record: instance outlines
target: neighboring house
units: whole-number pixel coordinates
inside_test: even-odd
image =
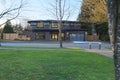
[[[58,26],[57,26],[58,24],[56,20],[31,20],[33,21],[28,21],[28,22],[32,28],[31,29],[32,34],[31,34],[30,38],[31,36],[31,40],[58,40],[58,36],[59,32],[58,30]],[[87,30],[83,29],[85,30],[81,29],[81,26],[79,22],[75,21],[62,21],[62,29],[61,27],[62,33],[62,38],[63,40],[78,41],[85,41],[87,37]]]

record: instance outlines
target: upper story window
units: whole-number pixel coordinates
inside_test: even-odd
[[[31,22],[30,25],[33,26],[37,26],[37,23],[35,22]]]
[[[43,22],[38,22],[37,25],[37,27],[42,28],[43,26]]]
[[[52,22],[52,28],[57,28],[58,27],[58,23],[56,22]]]
[[[72,27],[74,27],[74,23],[71,22],[70,25]]]
[[[69,23],[65,22],[64,25],[65,26],[69,26]]]
[[[76,23],[76,26],[81,26],[81,24],[80,23]]]

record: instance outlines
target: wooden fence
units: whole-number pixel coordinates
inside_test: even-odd
[[[28,37],[25,35],[20,35],[16,33],[3,33],[3,40],[30,40],[30,37]]]
[[[96,36],[88,35],[87,37],[87,41],[99,41],[99,36],[98,35]]]

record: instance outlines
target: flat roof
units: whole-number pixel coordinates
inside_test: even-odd
[[[28,21],[28,23],[35,22],[57,22],[57,20],[32,20]],[[62,22],[70,22],[81,23],[78,21],[74,21],[62,20]]]

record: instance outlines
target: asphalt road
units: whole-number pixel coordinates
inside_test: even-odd
[[[38,46],[51,47],[51,46],[54,47],[59,47],[59,42],[55,42],[51,41],[52,42],[44,41],[40,42],[30,41],[29,42],[25,41],[4,41],[6,42],[1,42],[1,45],[4,46]],[[83,42],[78,43],[70,42],[63,42],[63,46],[66,47],[74,46],[75,47],[79,47],[85,49],[89,49],[89,43]],[[104,50],[108,50],[108,47],[109,49],[111,45],[110,44],[110,43],[101,42],[101,49]],[[97,43],[91,43],[91,48],[94,49],[99,49],[99,44]]]

